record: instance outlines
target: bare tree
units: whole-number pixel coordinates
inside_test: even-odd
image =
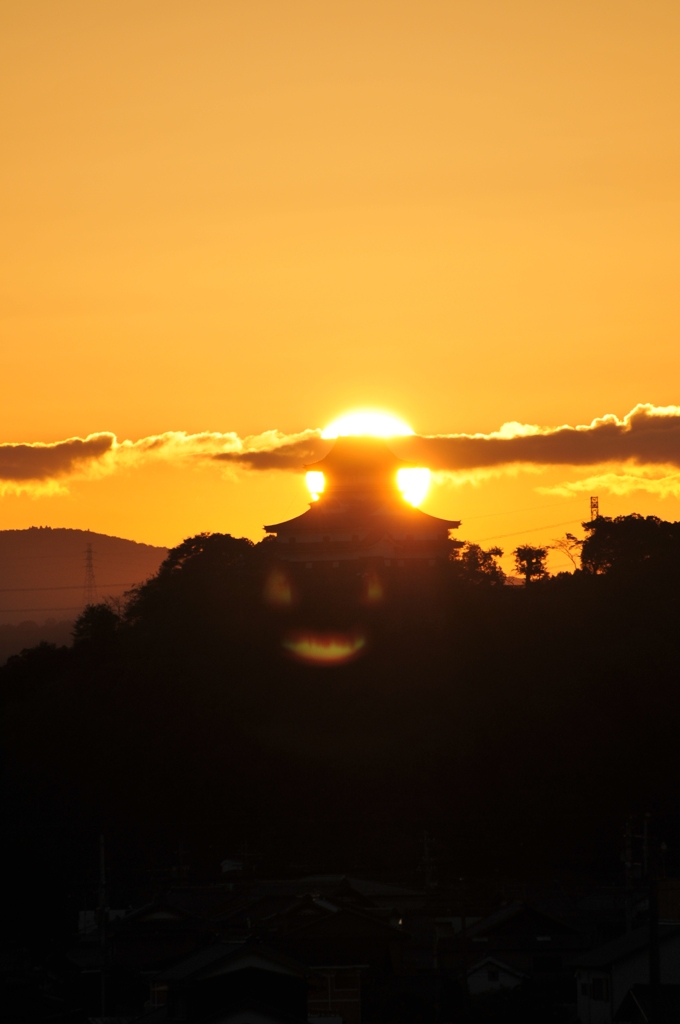
[[[580,550],[583,546],[584,540],[580,540],[572,534],[567,532],[563,538],[554,539],[549,546],[550,550],[560,551],[568,557],[575,569],[579,568],[576,558],[580,558]]]

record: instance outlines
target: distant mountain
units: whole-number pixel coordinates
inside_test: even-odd
[[[6,648],[16,646],[9,638],[13,631],[3,628],[2,624],[18,625],[31,620],[37,625],[46,624],[50,628],[40,629],[31,642],[37,642],[41,639],[56,640],[55,629],[59,637],[69,631],[61,623],[73,621],[85,605],[86,551],[91,544],[94,573],[98,597],[118,596],[155,573],[167,553],[167,549],[89,531],[43,527],[32,527],[28,529],[0,531],[0,663],[7,655]],[[24,626],[20,632],[33,635],[33,631]],[[28,644],[21,642],[19,649]]]
[[[40,623],[28,620],[17,624],[0,624],[0,666],[5,664],[6,660],[11,656],[19,653],[26,648],[34,647],[43,641],[59,646],[70,645],[72,640],[73,621],[53,619]]]

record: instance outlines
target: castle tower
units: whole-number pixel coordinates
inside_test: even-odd
[[[414,507],[404,497],[398,483],[399,470],[419,470],[394,456],[383,437],[339,437],[326,457],[308,468],[318,486],[318,494],[308,510],[294,519],[264,527],[266,532],[275,535],[279,558],[288,561],[303,562],[308,565],[370,559],[385,564],[435,564],[437,560],[447,558],[450,548],[449,531],[460,527],[460,522],[444,520],[427,514]]]

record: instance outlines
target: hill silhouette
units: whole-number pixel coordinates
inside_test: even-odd
[[[155,573],[167,553],[167,549],[94,532],[74,529],[32,527],[27,529],[0,531],[0,664],[13,653],[44,640],[57,643],[68,643],[72,623],[84,608],[85,552],[89,543],[92,547],[95,576],[99,597],[118,596]]]

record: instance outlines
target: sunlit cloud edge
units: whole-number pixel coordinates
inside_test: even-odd
[[[677,494],[676,471],[680,471],[680,406],[656,406],[641,403],[622,418],[612,415],[596,418],[588,425],[545,428],[512,422],[489,434],[403,435],[388,440],[395,453],[412,464],[431,468],[433,483],[478,486],[497,476],[542,472],[554,466],[577,472],[602,466],[603,471],[579,480],[537,489],[550,494],[579,492],[599,486],[620,494],[637,490],[668,496]],[[322,430],[315,428],[289,434],[274,429],[241,438],[237,433],[170,431],[135,440],[120,440],[111,432],[100,432],[56,442],[0,443],[0,494],[28,494],[38,498],[67,493],[69,481],[93,480],[159,460],[177,466],[216,464],[231,477],[243,471],[272,471],[302,472],[305,466],[324,456],[333,442],[322,438]]]

